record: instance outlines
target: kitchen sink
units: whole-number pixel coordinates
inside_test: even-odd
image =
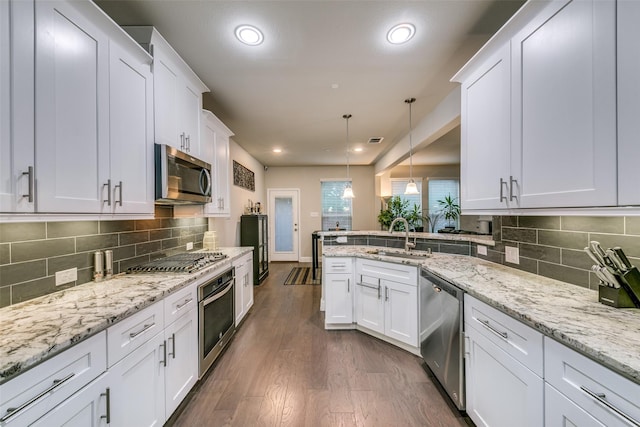
[[[421,260],[427,259],[431,255],[428,253],[421,253],[397,252],[393,252],[381,250],[371,250],[366,253],[372,254],[391,257],[408,259]]]

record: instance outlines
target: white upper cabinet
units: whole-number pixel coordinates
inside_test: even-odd
[[[461,182],[463,210],[493,212],[509,209],[550,208],[614,207],[618,205],[616,134],[616,3],[612,1],[584,0],[555,0],[548,2],[528,2],[452,80],[462,83],[462,135]]]
[[[153,122],[153,84],[149,58],[140,50],[133,53],[114,43],[110,43],[110,150],[111,166],[110,182],[111,186],[110,201],[102,207],[116,213],[138,213],[153,212],[154,208]]]
[[[205,214],[209,216],[228,217],[230,213],[230,162],[229,139],[233,134],[214,114],[206,110],[202,110],[201,133],[201,158],[212,165],[213,188],[212,189],[212,202],[205,206]]]
[[[210,91],[206,86],[162,36],[153,27],[145,26],[128,26],[123,28],[153,55],[154,61],[153,67],[154,85],[154,117],[155,143],[166,144],[197,157],[202,158],[200,143],[200,119],[202,107],[202,93]]]
[[[505,45],[487,60],[467,79],[462,83],[461,142],[461,161],[464,166],[461,170],[461,200],[464,209],[481,209],[504,208],[509,206],[508,189],[504,181],[509,179],[510,171],[509,166],[511,149],[510,144],[510,99],[511,65],[509,44]],[[486,102],[489,98],[493,102]]]
[[[519,178],[514,190],[521,208],[556,207],[611,206],[617,205],[616,186],[616,22],[615,2],[596,0],[553,1],[512,39],[513,86],[512,173]]]
[[[0,1],[0,153],[0,212],[33,212],[35,207],[34,138],[34,26],[33,13],[34,3],[30,1],[11,1]]]
[[[617,30],[618,42],[617,46],[618,72],[618,94],[618,201],[620,205],[640,205],[640,169],[637,164],[640,158],[640,121],[637,114],[640,110],[640,82],[638,78],[640,74],[640,48],[638,44],[640,37],[640,1],[617,1]]]
[[[109,177],[108,121],[109,117],[109,83],[108,79],[109,57],[109,39],[98,25],[84,15],[76,6],[83,7],[84,3],[74,3],[62,1],[43,1],[36,3],[36,139],[37,207],[39,212],[78,212],[97,213],[101,212],[103,201],[108,198],[107,184]]]

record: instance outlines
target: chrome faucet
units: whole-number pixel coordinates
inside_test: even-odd
[[[392,222],[390,226],[389,231],[391,233],[393,233],[393,228],[396,222],[400,221],[403,222],[405,229],[405,251],[409,251],[414,248],[416,246],[415,242],[409,242],[409,226],[408,222],[405,218],[401,217],[396,217]]]

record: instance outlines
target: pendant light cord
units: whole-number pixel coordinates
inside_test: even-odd
[[[410,148],[409,154],[410,156],[410,182],[413,181],[412,172],[412,104],[417,100],[414,98],[408,98],[410,99],[405,99],[405,102],[409,104],[409,122],[410,126],[409,128]]]
[[[349,170],[349,119],[353,116],[350,114],[346,114],[342,116],[344,117],[342,118],[346,119],[346,149],[347,169],[347,179],[351,178],[350,177]]]

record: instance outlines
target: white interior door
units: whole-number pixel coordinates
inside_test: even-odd
[[[269,211],[269,234],[271,237],[269,241],[270,260],[274,261],[299,261],[299,189],[268,189]]]

